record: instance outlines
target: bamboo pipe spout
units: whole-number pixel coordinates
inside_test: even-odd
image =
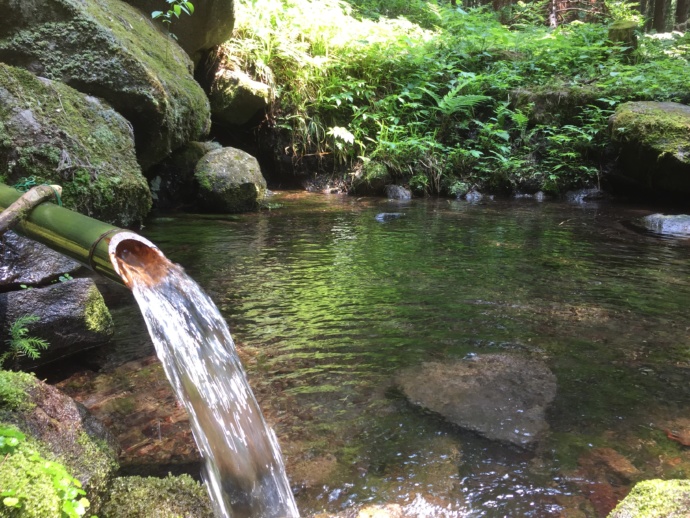
[[[110,258],[115,270],[120,276],[127,287],[131,289],[139,282],[150,287],[159,283],[167,276],[173,265],[154,244],[132,232],[120,232],[111,239],[109,244]]]
[[[13,230],[45,245],[57,252],[76,260],[85,266],[120,284],[125,284],[110,260],[109,245],[112,239],[120,233],[126,232],[153,247],[151,243],[131,232],[50,203],[41,203],[28,212],[13,226]],[[22,193],[4,184],[0,184],[0,211],[4,211],[22,196]]]

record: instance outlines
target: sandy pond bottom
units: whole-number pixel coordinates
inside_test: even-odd
[[[604,517],[635,481],[650,478],[686,478],[690,472],[690,453],[681,442],[690,443],[690,343],[687,303],[690,298],[689,242],[636,231],[630,222],[653,211],[637,207],[521,201],[498,201],[475,205],[447,200],[418,200],[402,205],[381,200],[282,192],[275,201],[281,209],[232,217],[161,216],[150,221],[143,233],[195,278],[216,302],[229,324],[259,403],[279,438],[301,514],[341,512],[367,504],[400,503],[407,516],[472,517],[533,516]],[[109,425],[121,441],[123,470],[130,473],[198,472],[198,458],[184,411],[176,403],[134,305],[125,293],[110,297],[118,332],[114,342],[88,358],[91,366],[59,383]],[[429,360],[440,361],[493,352],[527,355],[545,361],[557,378],[557,396],[547,412],[550,431],[534,450],[525,451],[468,433],[409,404],[391,383],[397,371]],[[375,217],[382,212],[400,212],[405,216],[380,222]]]

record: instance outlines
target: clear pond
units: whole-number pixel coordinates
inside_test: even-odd
[[[189,273],[215,301],[230,327],[259,401],[278,436],[302,516],[323,510],[334,512],[368,503],[397,503],[416,516],[536,516],[604,516],[635,479],[687,477],[690,473],[690,454],[665,432],[690,433],[690,339],[690,242],[639,232],[630,222],[650,212],[623,206],[516,200],[479,203],[430,199],[401,204],[384,200],[287,192],[272,199],[283,207],[261,213],[222,217],[184,215],[153,218],[142,233]],[[408,403],[395,387],[393,380],[400,369],[427,361],[451,360],[495,351],[541,358],[557,376],[557,395],[547,413],[550,431],[536,449],[527,451],[480,438]],[[383,213],[403,213],[399,218],[375,218]]]

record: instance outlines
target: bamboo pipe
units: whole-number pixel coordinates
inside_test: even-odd
[[[115,271],[109,255],[109,244],[112,237],[121,232],[127,232],[132,236],[137,237],[146,243],[150,242],[128,231],[50,203],[42,203],[34,208],[20,221],[14,226],[13,230],[45,245],[57,252],[73,259],[94,271],[120,284],[125,284]],[[6,185],[0,183],[0,211],[3,211],[24,194]]]

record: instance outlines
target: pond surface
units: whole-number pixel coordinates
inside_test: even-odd
[[[636,479],[688,477],[690,456],[679,443],[668,440],[665,430],[690,431],[689,242],[638,232],[628,223],[650,212],[621,206],[528,201],[489,201],[479,204],[445,200],[417,200],[404,204],[382,200],[300,193],[281,193],[273,201],[282,208],[234,217],[174,216],[153,218],[142,232],[191,275],[219,306],[244,357],[248,375],[281,442],[302,515],[324,510],[333,513],[366,503],[398,503],[411,515],[491,517],[604,516]],[[481,439],[407,403],[392,383],[398,370],[430,360],[442,361],[491,352],[508,352],[543,359],[558,379],[558,394],[546,414],[551,431],[533,452]],[[381,222],[375,216],[383,212],[403,213],[402,217]]]

